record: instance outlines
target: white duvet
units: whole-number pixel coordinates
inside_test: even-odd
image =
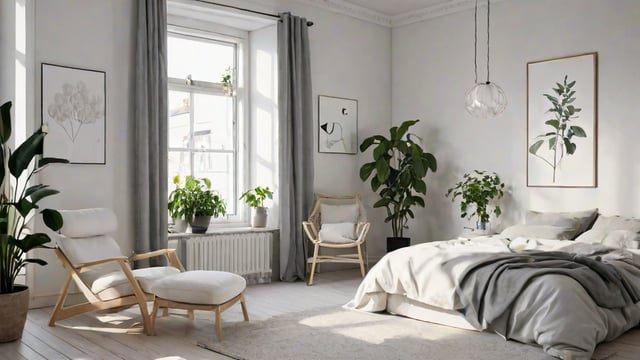
[[[518,238],[511,242],[497,237],[481,237],[472,239],[459,239],[421,244],[397,250],[384,256],[369,272],[360,285],[354,297],[345,307],[367,311],[386,311],[388,294],[399,294],[418,302],[446,310],[461,310],[462,306],[456,292],[456,286],[461,277],[469,267],[495,254],[523,250],[557,250],[575,242],[569,241]],[[579,283],[569,277],[561,275],[546,275],[535,279],[520,295],[510,311],[497,320],[508,325],[504,337],[526,343],[538,343],[550,355],[562,358],[570,355],[573,359],[590,359],[597,343],[611,340],[640,323],[640,303],[617,309],[607,309],[597,306]],[[640,263],[636,274],[640,283]],[[484,329],[490,326],[486,323]]]

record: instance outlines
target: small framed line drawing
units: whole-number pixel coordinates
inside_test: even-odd
[[[323,153],[357,154],[358,145],[357,127],[358,113],[358,105],[357,100],[329,96],[319,95],[318,100],[318,152]]]
[[[44,156],[49,157],[66,158],[73,164],[106,164],[106,72],[52,64],[41,63],[41,114],[43,129],[48,133],[44,142]]]

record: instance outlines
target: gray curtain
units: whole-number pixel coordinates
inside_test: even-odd
[[[138,0],[137,49],[135,74],[136,78],[135,107],[135,184],[135,202],[134,206],[135,222],[135,237],[134,248],[137,254],[167,247],[168,222],[167,217],[167,99],[167,50],[166,43],[167,29],[166,0]],[[151,259],[150,265],[158,265],[162,263],[162,258]],[[143,267],[150,264],[136,264]]]
[[[297,17],[284,12],[278,25],[278,79],[279,135],[280,145],[279,149],[280,235],[280,248],[281,280],[286,281],[304,280],[306,269],[306,244],[302,228],[302,221],[307,219],[313,202],[313,179],[314,175],[313,152],[313,126],[310,58],[307,22],[305,18]]]

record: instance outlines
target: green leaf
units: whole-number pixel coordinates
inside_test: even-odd
[[[581,127],[577,126],[570,126],[570,128],[577,137],[587,137],[586,132]]]
[[[0,143],[4,144],[8,141],[11,136],[11,114],[10,112],[12,103],[9,101],[0,106]]]
[[[576,145],[575,143],[571,143],[569,139],[565,138],[564,137],[564,142],[567,153],[568,154],[574,154],[576,150]]]
[[[34,205],[38,203],[42,198],[49,196],[54,195],[59,193],[59,191],[53,189],[46,187],[48,188],[42,188],[33,192],[30,197],[31,197],[31,201]]]
[[[15,245],[23,251],[23,252],[27,252],[33,249],[41,246],[51,241],[48,235],[41,233],[36,233],[27,235],[22,239],[17,241]]]
[[[383,198],[379,200],[373,205],[374,208],[385,207],[389,205],[391,201],[387,198]]]
[[[427,190],[425,182],[421,180],[419,180],[414,183],[414,187],[417,193],[426,194],[426,190]]]
[[[18,211],[22,217],[26,217],[29,213],[29,212],[34,209],[38,207],[26,198],[22,198],[15,206]]]
[[[423,153],[423,157],[428,163],[428,168],[431,169],[432,172],[436,172],[437,168],[437,161],[434,155],[430,153]]]
[[[360,178],[363,182],[364,181],[368,178],[376,167],[376,163],[375,162],[371,162],[363,165],[360,169]]]
[[[28,263],[34,263],[39,265],[44,266],[48,264],[45,260],[37,258],[25,258],[24,261]]]
[[[386,144],[387,143],[381,143],[374,149],[373,156],[376,159],[378,159],[384,156],[388,152],[388,148]]]
[[[529,147],[529,152],[535,155],[544,142],[544,140],[539,140]]]
[[[553,137],[549,139],[549,150],[551,150],[555,149],[557,142],[557,137]]]
[[[53,163],[69,163],[69,160],[60,158],[45,157],[47,158],[41,158],[38,162],[37,168],[39,169]],[[179,175],[175,175],[178,176],[179,179]]]
[[[45,225],[53,231],[57,231],[61,229],[63,225],[63,218],[61,214],[56,210],[47,208],[47,209],[42,210],[41,214],[42,214]]]
[[[550,119],[545,122],[545,124],[549,125],[555,128],[555,129],[559,129],[560,124],[558,120],[556,119]]]
[[[39,129],[20,145],[11,155],[9,161],[9,169],[11,174],[15,177],[19,177],[22,173],[29,165],[35,156],[42,154],[42,143],[45,136],[41,129]]]
[[[387,161],[383,158],[379,158],[376,162],[376,166],[377,178],[380,183],[385,183],[389,177],[390,171],[389,165]]]
[[[418,118],[417,120],[409,120],[405,121],[398,127],[397,134],[397,140],[402,139],[407,132],[409,128],[419,122]]]

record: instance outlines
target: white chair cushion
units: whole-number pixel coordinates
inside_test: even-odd
[[[355,230],[356,224],[354,223],[346,222],[344,223],[324,223],[321,225],[321,229],[318,236],[320,242],[339,243],[347,243],[354,242],[356,238]]]
[[[330,223],[357,223],[359,214],[359,209],[358,204],[337,205],[320,204],[321,217],[321,224]]]
[[[188,271],[166,277],[154,282],[150,289],[152,293],[161,298],[177,302],[195,304],[206,304],[215,305],[224,303],[243,292],[246,287],[246,281],[242,276],[228,272],[214,271]]]
[[[116,231],[117,227],[117,219],[112,210],[104,208],[90,208],[92,209],[69,210],[63,210],[59,211],[63,218],[63,226],[59,231],[64,235],[71,238],[84,238],[107,234]]]
[[[125,274],[120,270],[115,270],[107,273],[97,270],[90,270],[80,274],[81,280],[101,299],[106,301],[112,299],[133,294],[133,291]],[[164,267],[152,267],[132,270],[133,275],[138,281],[141,287],[144,292],[151,293],[150,289],[154,281],[176,274],[180,273],[179,269],[169,266]]]
[[[122,254],[118,244],[110,235],[101,235],[84,238],[70,238],[63,236],[59,236],[57,242],[59,247],[72,264],[76,265],[109,258],[126,258]]]

